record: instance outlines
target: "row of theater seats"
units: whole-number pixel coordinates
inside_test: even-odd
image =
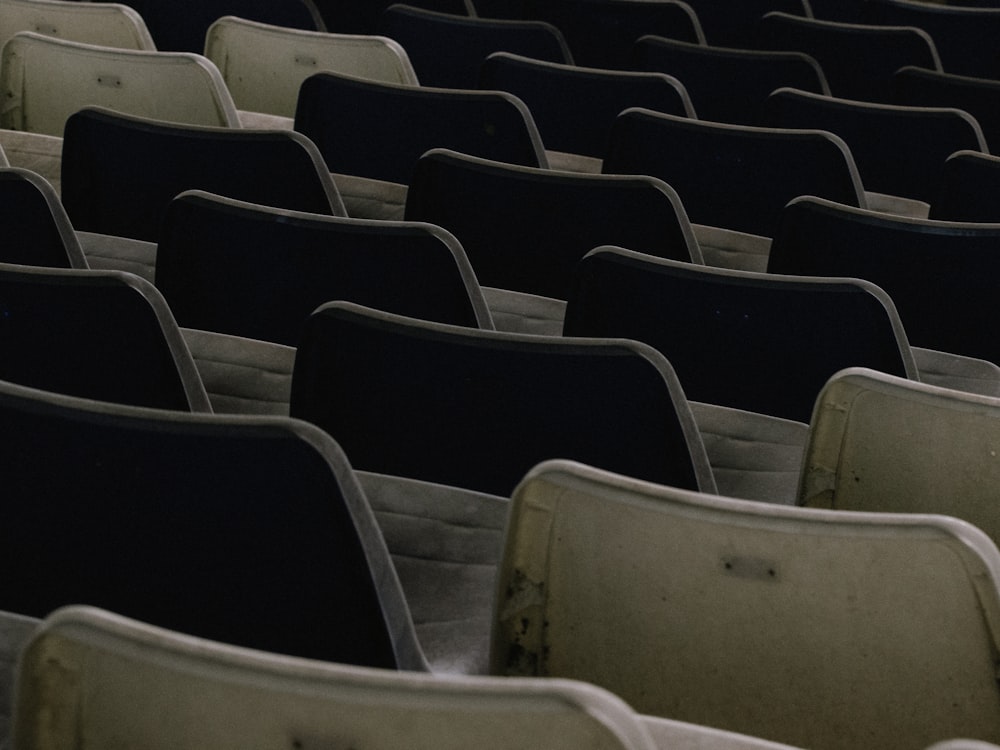
[[[8,654],[28,638],[14,712],[16,747],[51,747],[81,735],[98,744],[244,745],[268,736],[295,747],[358,743],[497,746],[728,747],[922,747],[949,737],[1000,738],[997,668],[1000,560],[991,494],[1000,374],[987,330],[996,224],[942,221],[940,193],[895,196],[865,192],[853,161],[855,138],[698,122],[685,86],[666,75],[603,71],[593,77],[623,97],[640,78],[671,104],[613,100],[573,88],[572,102],[605,105],[596,139],[612,134],[608,151],[557,140],[588,128],[541,124],[547,98],[419,86],[403,46],[377,41],[379,84],[332,72],[244,79],[233,46],[214,65],[192,55],[117,52],[23,33],[6,43],[1,71],[12,114],[0,143],[49,157],[51,183],[17,167],[0,170],[0,188],[17,232],[0,273],[2,471],[19,519],[4,528],[8,580],[0,607],[37,619],[70,602],[96,605],[177,633],[87,609],[61,610],[43,624],[9,617]],[[296,59],[309,72],[326,67],[317,50],[337,44],[340,64],[358,65],[336,38],[226,19],[213,32],[246,32],[259,60],[271,60],[264,38],[306,44]],[[492,55],[483,75],[514,69],[529,79],[589,72],[503,53]],[[457,680],[348,668],[342,665],[518,676]],[[137,66],[165,60],[196,75],[160,86]],[[281,90],[283,111],[237,100],[238,82],[248,95]],[[994,170],[992,157],[963,151],[946,168]],[[193,91],[209,91],[211,122],[194,119]],[[525,677],[581,679],[615,692],[632,710],[594,687]]]

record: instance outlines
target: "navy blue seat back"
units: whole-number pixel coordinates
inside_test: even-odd
[[[564,334],[568,336],[615,336],[632,338],[655,347],[672,363],[689,399],[808,422],[816,398],[827,379],[842,368],[864,366],[902,376],[913,375],[904,358],[910,353],[890,299],[877,288],[855,280],[791,277],[699,267],[614,248],[598,248],[581,261],[565,316]]]
[[[596,244],[621,243],[658,256],[687,260],[697,251],[681,202],[669,187],[655,178],[573,174],[517,167],[436,149],[420,159],[407,196],[406,218],[444,226],[460,240],[481,284],[566,300],[576,263]]]
[[[119,114],[90,107],[71,115],[66,124],[62,156],[62,201],[76,229],[156,242],[166,206],[177,194],[190,189],[201,189],[254,203],[325,214],[344,212],[335,188],[315,147],[300,135],[289,131],[261,131],[179,125]]]
[[[861,185],[850,153],[842,141],[824,132],[748,127],[693,120],[632,108],[619,116],[613,129],[609,151],[602,166],[605,173],[646,174],[661,178],[677,191],[692,222],[770,237],[776,229],[781,208],[791,199],[803,194],[818,195],[857,206],[861,199]]]
[[[553,26],[544,22],[491,19],[441,13],[396,3],[383,12],[378,32],[400,43],[406,51],[421,84],[427,86],[471,89],[476,87],[480,67],[484,59],[494,52],[503,51],[558,63],[573,63],[572,57],[561,33]]]
[[[310,76],[300,87],[294,128],[315,142],[332,172],[408,184],[418,158],[427,150],[440,147],[502,161],[530,166],[548,166],[538,132],[525,105],[513,96],[500,92],[472,91],[384,84],[326,72]]]
[[[458,243],[439,228],[408,223],[341,219],[259,207],[196,191],[180,195],[168,208],[163,235],[158,247],[156,280],[180,325],[296,346],[303,323],[317,306],[335,299],[346,299],[390,311],[442,322],[476,327],[489,321],[474,306],[469,292],[481,293]]]
[[[668,363],[647,347],[628,341],[577,342],[554,337],[475,331],[395,316],[337,301],[321,308],[311,317],[298,350],[292,387],[291,414],[321,426],[349,453],[356,469],[403,476],[507,496],[530,468],[546,458],[563,457],[652,481],[701,490],[714,485],[693,420]]]
[[[0,262],[61,268],[86,268],[87,264],[72,227],[56,192],[41,176],[31,171],[15,168],[0,168],[0,202],[4,211],[3,240],[0,244]]]
[[[937,191],[931,200],[930,219],[979,222],[1000,222],[1000,157],[967,150],[954,153],[945,161]]]
[[[506,91],[520,98],[529,108],[546,148],[600,158],[606,154],[610,129],[618,113],[630,107],[642,107],[681,116],[694,116],[695,112],[683,84],[664,74],[598,69],[544,62],[500,52],[489,56],[482,66],[479,81],[479,88]]]

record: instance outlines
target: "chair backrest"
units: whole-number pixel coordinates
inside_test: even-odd
[[[885,25],[913,26],[922,29],[931,36],[939,53],[942,67],[945,72],[1000,80],[1000,52],[995,43],[1000,31],[1000,8],[967,7],[905,0],[868,0],[861,5],[865,23]]]
[[[632,44],[643,34],[655,34],[700,44],[705,43],[705,37],[695,11],[686,3],[679,0],[524,0],[525,17],[546,20],[561,30],[566,39],[576,64],[597,68],[629,69]]]
[[[0,264],[0,356],[0,378],[37,388],[93,399],[160,408],[211,412],[208,399],[188,349],[163,297],[151,284],[134,275],[116,271],[93,271]]]
[[[570,64],[573,60],[562,34],[553,25],[541,21],[496,19],[442,13],[402,4],[395,4],[383,11],[378,32],[398,42],[408,53],[421,83],[430,86],[471,89],[476,87],[482,62],[493,52],[504,51],[540,60]]]
[[[801,52],[769,51],[729,48],[694,44],[656,36],[647,35],[638,39],[632,51],[636,69],[666,73],[681,81],[699,118],[706,120],[753,125],[761,124],[760,110],[767,96],[776,88],[788,86],[829,94],[826,78],[817,61]]]
[[[636,711],[700,723],[805,747],[844,749],[864,746],[923,747],[938,739],[959,736],[996,740],[1000,734],[1000,694],[995,677],[997,649],[1000,645],[1000,553],[987,536],[969,524],[945,516],[834,512],[725,498],[647,483],[567,462],[549,462],[533,470],[514,494],[500,574],[493,637],[492,670],[495,674],[565,676],[590,681],[621,695]]]
[[[893,299],[912,345],[1000,362],[1000,343],[983,322],[997,315],[996,280],[1000,275],[1000,224],[964,223],[902,217],[845,206],[813,197],[801,197],[790,202],[783,212],[781,226],[771,246],[768,269],[772,273],[863,278],[879,286]]]
[[[217,68],[203,56],[193,54],[117,49],[75,42],[28,32],[19,32],[4,44],[0,66],[0,91],[6,104],[0,112],[0,127],[61,136],[68,117],[85,106],[102,106],[122,112],[174,122],[231,127],[240,126],[235,106]]]
[[[283,417],[196,415],[107,404],[0,383],[0,413],[5,427],[0,461],[5,479],[4,499],[18,509],[1,530],[8,574],[0,584],[0,602],[6,610],[38,617],[67,604],[85,602],[206,638],[293,655],[374,666],[420,669],[424,664],[398,580],[373,515],[343,453],[329,437],[312,426]]]
[[[99,744],[118,742],[160,750],[180,746],[195,748],[208,741],[221,750],[265,750],[283,739],[307,744],[344,741],[375,750],[407,747],[416,750],[463,750],[470,747],[499,750],[538,745],[561,750],[651,750],[656,747],[643,723],[623,701],[594,686],[566,680],[432,676],[292,658],[199,639],[92,608],[66,607],[49,616],[39,627],[25,650],[17,684],[16,735],[18,746],[49,750],[63,746],[78,729]]]
[[[66,268],[87,268],[88,264],[78,239],[55,190],[44,178],[29,170],[0,166],[0,205],[3,205],[5,218],[0,243],[0,262]]]
[[[820,128],[834,133],[844,139],[851,151],[866,190],[930,202],[937,192],[943,165],[950,154],[963,149],[986,151],[987,147],[979,125],[971,115],[956,108],[918,107],[861,102],[783,88],[772,93],[765,105],[765,116],[771,126],[789,128]]]
[[[963,110],[972,115],[980,125],[987,144],[994,150],[1000,150],[1000,81],[946,73],[936,70],[911,66],[905,66],[896,71],[891,82],[891,102],[905,105],[951,107]]]
[[[715,46],[739,49],[749,49],[754,47],[756,27],[762,16],[769,12],[783,12],[788,14],[809,17],[813,15],[809,0],[689,0],[690,5],[697,15],[708,43]]]
[[[1000,168],[1000,157],[969,150],[963,150],[953,154],[945,161],[938,190],[931,200],[930,217],[943,220],[982,222],[1000,222]]]
[[[624,111],[615,122],[603,168],[604,173],[646,174],[661,178],[677,191],[692,222],[771,237],[776,229],[781,209],[791,199],[803,194],[818,195],[852,205],[864,205],[862,185],[849,149],[840,138],[824,131],[752,127],[693,120],[635,108]]]
[[[824,71],[832,93],[838,97],[879,102],[889,102],[892,74],[904,65],[916,65],[941,71],[941,65],[934,42],[926,32],[912,27],[895,27],[842,23],[775,12],[766,14],[758,24],[757,45],[768,49],[801,51],[816,59]]]
[[[319,12],[311,0],[173,0],[168,4],[153,0],[127,0],[127,4],[136,9],[146,22],[158,48],[164,50],[200,53],[204,50],[207,29],[219,18],[230,15],[273,25],[308,30],[326,30]]]
[[[318,213],[344,215],[344,209],[332,178],[315,146],[300,134],[289,131],[266,131],[190,126],[127,116],[95,108],[87,108],[72,115],[67,122],[62,153],[62,201],[77,230],[155,241],[159,235],[164,210],[176,195],[188,189],[200,189],[259,204]]]
[[[155,50],[155,45],[141,16],[131,7],[117,3],[97,2],[78,2],[66,0],[3,0],[0,4],[0,46],[16,33],[26,31],[92,44],[136,50]]]
[[[314,141],[333,172],[408,184],[417,161],[427,150],[440,147],[487,158],[535,167],[548,165],[537,129],[525,104],[508,93],[383,84],[331,73],[318,73],[305,80],[301,86],[294,127]]]
[[[656,258],[619,248],[597,248],[579,264],[564,323],[565,336],[616,337],[636,339],[654,347],[671,362],[689,399],[807,422],[815,399],[826,380],[837,371],[856,364],[904,376],[916,377],[916,370],[903,328],[891,300],[879,287],[856,279],[785,276],[704,267]]]
[[[611,126],[619,113],[629,107],[642,107],[681,116],[694,116],[695,112],[684,86],[676,78],[660,73],[598,69],[540,61],[503,52],[490,55],[482,65],[479,81],[480,88],[507,91],[526,103],[539,130],[546,148],[600,158],[606,154]]]
[[[470,259],[480,284],[561,299],[568,298],[575,264],[596,244],[622,244],[653,255],[700,262],[700,252],[677,193],[662,181],[644,176],[590,175],[514,166],[439,149],[428,152],[419,160],[407,197],[406,218],[440,225],[456,236]]]
[[[382,12],[390,5],[395,4],[396,0],[313,0],[329,31],[339,33],[368,35],[377,34]],[[473,6],[473,0],[409,0],[408,4],[414,6],[440,12],[458,15],[496,17],[519,19],[524,18],[522,13],[498,16],[488,13],[478,13],[478,6]],[[499,0],[505,4],[511,0]]]
[[[992,448],[1000,436],[1000,400],[910,381],[858,367],[842,372],[830,379],[817,400],[805,453],[798,500],[799,504],[828,509],[897,513],[938,513],[956,517],[975,525],[1000,545],[1000,526],[995,487],[1000,475]]]
[[[459,325],[492,328],[491,319],[471,266],[456,238],[440,228],[424,224],[325,217],[235,201],[199,191],[182,193],[168,207],[157,253],[156,282],[181,326],[226,333],[296,346],[302,325],[316,307],[331,300],[344,299],[403,315]]]
[[[384,37],[365,35],[337,34],[276,26],[226,15],[208,28],[205,43],[205,55],[217,65],[238,108],[245,110],[294,117],[299,87],[304,79],[321,70],[329,70],[391,83],[417,85],[417,78],[406,52],[398,43]]]
[[[529,468],[545,458],[571,457],[678,486],[708,488],[714,485],[701,442],[683,394],[668,363],[653,350],[633,341],[572,341],[553,337],[481,331],[399,317],[340,301],[320,307],[307,324],[298,349],[292,386],[290,413],[319,425],[341,443],[357,469],[414,478],[506,496]]]

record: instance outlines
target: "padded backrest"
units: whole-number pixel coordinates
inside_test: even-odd
[[[996,543],[1000,543],[1000,515],[997,511],[996,484],[998,473],[993,448],[1000,434],[1000,400],[914,382],[859,368],[839,373],[827,383],[816,404],[804,460],[798,502],[816,508],[897,513],[939,513],[961,518],[982,530]]]
[[[1000,150],[1000,109],[997,105],[1000,100],[1000,80],[994,80],[956,75],[920,67],[906,66],[896,71],[891,82],[891,101],[898,104],[924,106],[952,107],[966,111],[974,117],[980,126],[986,141],[993,149]]]
[[[431,148],[450,148],[465,153],[527,166],[548,166],[537,130],[524,103],[506,93],[383,84],[331,73],[319,73],[305,80],[300,89],[294,127],[315,142],[333,172],[408,184],[418,157]]]
[[[89,107],[72,115],[67,123],[62,152],[62,201],[77,230],[156,241],[166,206],[179,193],[189,189],[202,189],[237,199],[296,210],[343,215],[344,209],[331,177],[315,146],[299,134],[289,131],[265,131],[187,126],[122,115]]]
[[[881,287],[893,300],[912,345],[1000,362],[1000,345],[984,322],[996,316],[996,280],[1000,275],[1000,224],[971,224],[899,217],[845,206],[812,197],[801,197],[791,202],[783,212],[781,226],[772,244],[768,268],[773,273],[821,276],[847,276],[865,279]]]
[[[304,79],[322,69],[393,83],[416,85],[417,79],[407,54],[398,43],[384,37],[326,33],[276,26],[227,15],[213,23],[206,35],[205,54],[219,69],[238,107],[243,110],[293,117],[300,85]]]
[[[766,49],[800,51],[814,57],[822,67],[833,94],[838,97],[877,102],[889,101],[890,84],[893,72],[906,65],[916,65],[941,70],[941,65],[934,42],[926,32],[912,27],[893,27],[856,24],[806,18],[773,11],[765,15],[758,24],[757,45]]]
[[[0,607],[38,617],[66,604],[85,602],[206,638],[287,654],[365,665],[420,669],[423,662],[395,573],[373,516],[344,455],[329,437],[309,425],[285,418],[202,415],[116,406],[0,384],[0,414],[5,425],[0,453],[6,501],[18,510],[2,527],[6,574],[0,585]]]
[[[0,262],[66,268],[87,268],[88,264],[76,235],[57,194],[51,185],[36,173],[28,170],[0,166],[0,202],[3,206],[5,216],[0,243]]]
[[[842,99],[789,89],[778,89],[767,99],[764,113],[771,126],[789,128],[821,128],[832,132],[844,139],[851,151],[866,189],[930,202],[937,191],[943,163],[951,153],[964,149],[986,151],[986,144],[978,124],[969,114],[958,109],[885,105]]]
[[[311,0],[173,0],[168,4],[153,0],[127,0],[127,4],[136,9],[145,20],[159,49],[200,53],[204,50],[207,29],[219,18],[230,15],[277,26],[310,30],[325,30],[318,10]]]
[[[625,245],[654,255],[701,262],[700,252],[679,198],[670,187],[656,178],[579,174],[513,166],[438,149],[429,152],[419,159],[407,196],[406,217],[411,220],[424,221],[444,227],[459,239],[482,285],[564,299],[568,297],[575,265],[594,245],[606,242]]]
[[[0,127],[61,136],[67,119],[77,110],[91,105],[167,121],[215,126],[240,127],[235,106],[218,70],[205,58],[195,54],[128,50],[79,43],[21,31],[4,44],[0,72],[0,90],[6,103],[0,114]]]
[[[114,740],[155,750],[211,744],[220,750],[262,750],[287,741],[312,744],[347,740],[354,746],[383,750],[405,746],[417,750],[463,750],[470,747],[503,750],[539,744],[558,750],[650,750],[655,746],[640,720],[623,701],[593,686],[564,680],[441,677],[290,658],[194,638],[88,607],[70,607],[59,610],[44,621],[28,645],[19,676],[15,732],[20,746],[51,750],[64,745],[77,728],[100,745]]]
[[[760,110],[766,97],[776,88],[788,86],[829,94],[825,76],[818,63],[804,53],[779,51],[774,52],[701,45],[648,35],[638,39],[633,49],[633,60],[637,69],[666,73],[680,80],[691,99],[692,105],[700,118],[713,121],[759,125],[761,121]]]
[[[705,42],[705,37],[695,11],[686,3],[679,0],[523,0],[525,17],[536,18],[550,22],[564,34],[576,64],[597,68],[629,69],[631,48],[637,38],[645,34],[655,34],[700,44]]]
[[[661,178],[678,192],[692,222],[771,237],[776,229],[781,209],[790,199],[804,194],[818,195],[852,205],[863,205],[862,185],[850,152],[842,140],[826,132],[740,126],[692,120],[641,109],[628,109],[618,117],[612,130],[609,151],[603,162],[604,173],[647,174]]]
[[[861,5],[865,23],[918,27],[926,32],[934,40],[944,72],[988,78],[1000,79],[1000,52],[995,43],[1000,30],[1000,8],[968,7],[919,2],[911,0],[870,0]]]
[[[987,537],[972,525],[942,516],[831,512],[726,498],[650,484],[565,462],[550,462],[534,469],[514,494],[500,575],[492,658],[493,673],[580,678],[614,691],[639,711],[737,731],[798,746],[837,749],[862,747],[924,747],[936,740],[956,736],[996,740],[1000,735],[1000,694],[995,677],[1000,619],[1000,554]]]
[[[198,191],[183,193],[169,205],[157,254],[156,284],[165,296],[180,325],[291,345],[298,344],[301,327],[314,309],[326,301],[345,299],[393,312],[451,324],[492,328],[490,316],[470,264],[457,241],[447,232],[427,224],[334,218],[270,208],[236,201]]]
[[[191,356],[163,298],[152,285],[131,274],[115,271],[92,271],[46,268],[0,264],[0,353],[0,375],[2,379],[52,391],[112,402],[171,409],[210,411],[207,398]]]
[[[471,330],[400,317],[339,301],[321,307],[309,320],[298,349],[292,388],[290,413],[319,425],[337,439],[358,469],[419,479],[506,496],[529,467],[547,458],[567,456],[674,485],[707,488],[715,485],[685,398],[667,361],[640,343],[620,341],[571,341],[558,338]]]
[[[26,31],[104,46],[141,50],[154,50],[155,46],[144,21],[136,11],[129,6],[116,3],[94,2],[73,2],[66,0],[4,0],[0,5],[0,44],[4,43],[17,32]]]
[[[476,87],[481,63],[491,53],[504,51],[540,60],[571,64],[573,60],[562,34],[553,25],[539,21],[521,21],[474,17],[437,12],[403,4],[393,4],[382,13],[378,32],[400,43],[409,55],[421,83],[430,86],[471,89]]]
[[[607,151],[609,132],[617,115],[626,108],[636,106],[681,116],[694,116],[695,112],[684,87],[677,79],[663,74],[599,69],[539,61],[506,53],[494,53],[483,63],[479,80],[479,88],[507,91],[526,103],[540,132],[546,148],[601,158]]]
[[[827,379],[842,368],[860,364],[904,376],[917,376],[906,338],[890,298],[874,285],[854,279],[825,279],[774,275],[709,268],[660,259],[617,248],[597,248],[579,263],[564,322],[564,335],[633,338],[653,346],[673,364],[688,398],[807,422],[816,396]]]
[[[955,152],[945,161],[938,190],[931,200],[930,218],[958,221],[991,221],[1000,222],[1000,202],[997,198],[1000,193],[1000,157],[969,150]]]

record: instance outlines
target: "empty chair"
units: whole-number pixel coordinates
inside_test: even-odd
[[[1000,202],[997,198],[1000,190],[1000,158],[976,151],[966,150],[954,153],[945,161],[938,189],[931,201],[930,218],[957,221],[1000,222]]]
[[[173,0],[169,5],[153,0],[128,0],[127,4],[136,9],[145,21],[158,48],[162,50],[202,53],[204,47],[207,29],[219,18],[230,15],[278,26],[310,30],[326,30],[318,10],[311,0]]]
[[[671,362],[689,399],[807,422],[817,395],[828,377],[847,366],[866,366],[903,376],[916,377],[916,367],[893,303],[879,287],[856,279],[781,276],[701,267],[607,246],[590,252],[579,265],[566,312],[564,335],[633,338],[653,346]]]
[[[430,86],[471,89],[476,87],[482,62],[491,52],[504,51],[546,61],[571,64],[573,60],[562,34],[553,25],[539,21],[522,21],[484,18],[442,13],[402,4],[393,4],[383,12],[378,32],[396,41],[407,51],[421,83]]]
[[[751,50],[702,45],[648,35],[638,39],[633,49],[634,64],[638,69],[666,73],[681,80],[700,119],[713,121],[757,125],[761,123],[760,109],[768,95],[776,88],[787,86],[824,93],[830,93],[825,76],[818,63],[808,55],[797,52]]]
[[[497,324],[504,330],[517,330],[497,308],[508,298],[518,310],[518,302],[529,305],[525,317],[536,326],[542,324],[530,314],[533,298],[520,299],[509,291],[563,300],[569,297],[574,267],[595,244],[618,243],[655,255],[700,262],[702,257],[679,199],[669,185],[647,176],[587,175],[523,167],[485,160],[437,148],[424,155],[418,162],[407,197],[406,218],[441,225],[458,238],[490,300]],[[560,334],[564,303],[558,303],[558,312],[543,332]]]
[[[360,218],[400,218],[405,200],[405,190],[419,157],[430,148],[448,148],[478,156],[528,166],[549,166],[537,129],[524,103],[507,93],[383,84],[331,73],[318,73],[301,84],[294,128],[314,141],[337,179],[350,214]]]
[[[995,677],[995,656],[1000,640],[1000,557],[994,544],[974,526],[947,516],[836,512],[743,501],[650,484],[561,460],[536,467],[514,493],[500,577],[491,663],[495,674],[580,678],[614,691],[637,710],[812,748],[923,747],[939,739],[961,736],[996,740],[1000,735],[1000,694]]]
[[[996,543],[1000,543],[1000,516],[997,512],[995,485],[997,466],[993,447],[1000,432],[1000,400],[912,382],[860,368],[837,373],[828,383],[816,402],[800,485],[799,502],[812,507],[873,512],[910,513],[938,513],[961,518],[982,530]]]
[[[952,152],[964,149],[986,151],[987,147],[979,125],[967,112],[951,108],[919,107],[870,103],[824,96],[792,89],[778,89],[768,98],[765,110],[770,125],[788,128],[822,128],[841,136],[849,146],[870,199],[870,206],[880,207],[874,192],[897,197],[929,203],[937,192],[944,162]],[[927,206],[902,207],[893,212],[926,215]]]
[[[67,0],[3,0],[0,4],[0,46],[17,32],[28,31],[92,44],[138,50],[155,50],[155,45],[141,16],[131,7],[116,3],[94,2],[71,2]]]
[[[235,106],[219,72],[212,63],[199,55],[117,49],[69,41],[21,31],[4,44],[0,72],[0,88],[5,104],[0,115],[0,127],[61,136],[68,117],[82,107],[93,105],[163,120],[203,125],[238,127],[240,123]]]
[[[530,467],[549,457],[568,456],[670,484],[705,489],[716,486],[687,403],[667,361],[650,348],[632,341],[577,340],[474,330],[399,317],[342,301],[323,305],[308,321],[297,350],[290,413],[319,425],[340,443],[357,469],[405,477],[506,496]]]
[[[163,298],[156,289],[136,276],[112,271],[90,271],[0,264],[0,304],[3,316],[0,325],[0,378],[37,388],[99,400],[168,409],[210,411],[207,397],[188,349]]]
[[[271,206],[327,214],[346,214],[335,185],[315,146],[296,132],[189,126],[127,116],[96,108],[87,108],[72,115],[67,122],[62,153],[62,201],[77,231],[151,242],[157,241],[165,208],[176,195],[188,189],[202,189],[237,199]],[[101,256],[107,264],[127,261],[149,276],[155,263],[155,248],[127,242],[108,245],[105,237],[83,236],[84,245],[92,264]]]
[[[696,13],[687,3],[675,0],[524,0],[524,12],[526,18],[537,18],[552,23],[564,34],[576,64],[588,67],[630,69],[631,46],[642,35],[653,34],[700,44],[706,41]]]
[[[1000,347],[985,322],[994,319],[1000,273],[1000,224],[973,224],[901,217],[841,205],[812,197],[801,197],[790,202],[783,212],[781,225],[772,245],[768,268],[769,272],[821,276],[848,276],[866,279],[882,288],[893,299],[912,345],[981,358],[1000,364]]]
[[[2,167],[0,171],[0,203],[4,208],[3,240],[0,244],[0,262],[66,268],[87,268],[88,266],[78,239],[57,194],[51,185],[36,173],[18,168]]]
[[[321,70],[329,70],[391,83],[417,85],[417,78],[406,52],[396,42],[383,37],[327,33],[276,26],[226,15],[209,26],[205,41],[205,55],[216,64],[237,106],[243,110],[294,118],[299,87],[304,79]]]
[[[606,154],[611,126],[619,113],[629,107],[641,107],[676,115],[693,117],[695,113],[684,87],[676,78],[660,73],[621,71],[590,68],[546,62],[501,52],[489,56],[482,66],[479,82],[480,88],[508,91],[526,103],[547,149],[550,167],[600,172],[600,159]],[[588,157],[580,165],[574,161],[573,154]]]
[[[701,742],[729,750],[778,747],[772,743],[698,726],[637,715],[620,699],[594,686],[566,680],[491,678],[448,678],[289,658],[201,639],[146,624],[91,607],[65,607],[47,617],[31,637],[17,681],[16,740],[18,746],[50,750],[61,745],[75,726],[99,743],[115,740],[159,750],[179,745],[198,748],[207,737],[220,750],[266,748],[288,734],[287,717],[295,716],[295,738],[306,736],[311,743],[346,737],[374,750],[405,746],[413,748],[508,750],[538,743],[552,749],[649,750]]]
[[[7,574],[0,586],[0,603],[8,611],[40,617],[65,604],[87,602],[203,637],[281,653],[351,663],[410,669],[426,668],[384,541],[345,456],[330,438],[310,425],[280,417],[198,415],[109,404],[0,383],[5,500],[13,510],[2,532]]]
[[[249,204],[198,191],[182,193],[167,208],[157,254],[156,281],[180,325],[296,346],[301,326],[318,305],[341,298],[404,315],[460,325],[493,327],[474,273],[458,242],[448,232],[426,224],[333,218]]]
[[[926,32],[912,27],[892,27],[847,23],[809,18],[776,12],[765,15],[758,24],[757,45],[772,50],[796,50],[808,54],[817,60],[823,70],[833,95],[844,98],[878,102],[890,102],[890,85],[894,71],[906,65],[915,65],[941,71],[941,65],[934,42]]]
[[[987,143],[993,149],[1000,151],[1000,80],[987,79],[956,75],[919,67],[905,66],[894,73],[891,84],[891,96],[894,103],[906,105],[952,107],[966,111],[979,123]]]
[[[769,243],[777,227],[782,207],[793,198],[803,194],[817,195],[853,205],[866,205],[862,185],[850,151],[841,139],[827,132],[754,127],[708,122],[661,114],[642,109],[628,109],[616,119],[603,167],[604,173],[647,174],[661,178],[677,191],[691,221],[697,225],[731,231],[721,232],[695,228],[706,264],[764,271]]]
[[[866,23],[917,27],[928,33],[934,41],[939,54],[943,70],[949,73],[995,79],[1000,79],[1000,54],[995,43],[1000,30],[1000,8],[967,7],[919,2],[911,0],[872,0],[861,5]]]

